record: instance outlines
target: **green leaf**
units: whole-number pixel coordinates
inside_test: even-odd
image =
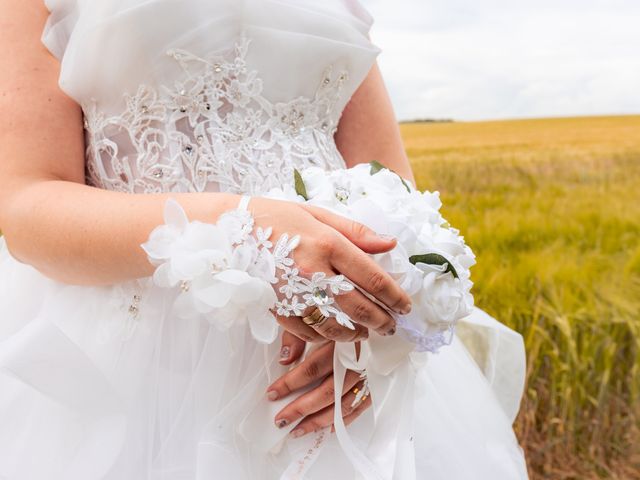
[[[380,171],[386,168],[386,167],[379,162],[374,160],[370,162],[371,169],[370,171],[370,175],[374,175]]]
[[[402,183],[409,193],[411,193],[410,187],[409,186],[406,182],[404,178],[403,178],[393,170],[386,167],[378,161],[374,160],[369,163],[371,167],[370,174],[370,175],[374,175],[384,169],[387,169],[398,176],[400,179]]]
[[[433,253],[429,253],[431,254],[414,255],[409,258],[410,262],[414,265],[418,263],[422,263],[430,265],[440,265],[438,266],[448,265],[444,273],[450,272],[455,278],[459,278],[458,273],[448,260],[444,256]]]
[[[294,173],[295,189],[296,193],[301,196],[306,200],[309,200],[306,188],[306,186],[300,173],[297,169],[294,169]]]

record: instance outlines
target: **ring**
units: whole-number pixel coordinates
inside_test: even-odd
[[[329,319],[321,312],[319,308],[316,307],[309,315],[302,317],[303,322],[307,325],[311,327],[316,327],[320,326]]]
[[[370,391],[367,377],[365,372],[363,371],[360,377],[363,381],[361,387],[356,386],[352,389],[352,393],[356,396],[351,404],[351,408],[355,408],[365,401],[370,395]]]

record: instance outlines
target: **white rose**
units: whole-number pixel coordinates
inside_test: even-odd
[[[319,195],[323,192],[327,192],[332,190],[332,186],[330,178],[327,172],[321,168],[317,167],[309,167],[300,172],[304,182],[307,192],[309,198]]]
[[[391,251],[381,254],[375,256],[376,263],[388,273],[400,286],[408,295],[413,296],[422,288],[422,272],[411,263],[404,248],[400,244]]]
[[[292,185],[286,184],[285,186],[270,189],[265,196],[273,199],[293,202],[300,203],[303,201],[300,196],[296,193],[295,189]]]
[[[435,325],[444,323],[453,324],[470,314],[473,306],[473,297],[467,292],[463,283],[460,279],[455,278],[452,274],[442,274],[433,270],[425,275],[421,291],[414,298],[420,311],[424,314],[429,322]]]

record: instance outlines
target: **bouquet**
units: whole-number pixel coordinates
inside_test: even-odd
[[[181,316],[201,315],[222,330],[237,324],[248,323],[257,341],[269,343],[276,339],[278,329],[274,312],[283,315],[299,315],[309,306],[317,306],[327,316],[331,316],[347,328],[354,328],[349,317],[338,308],[333,296],[352,290],[355,286],[341,275],[330,277],[318,272],[311,278],[301,278],[291,255],[302,239],[284,234],[274,243],[271,229],[256,227],[251,214],[242,208],[223,214],[215,225],[195,221],[189,222],[184,211],[174,199],[168,199],[165,209],[165,224],[155,228],[143,247],[152,263],[157,266],[153,282],[162,287],[180,289],[175,306]],[[450,226],[440,213],[441,203],[438,192],[420,192],[394,172],[375,162],[347,169],[328,172],[314,166],[295,172],[291,184],[269,191],[267,197],[321,207],[364,224],[379,234],[391,235],[399,240],[393,251],[371,256],[411,297],[413,305],[411,313],[403,316],[394,313],[402,338],[415,345],[415,350],[435,352],[451,342],[456,323],[471,313],[473,298],[471,292],[470,267],[475,264],[475,256],[458,231]]]

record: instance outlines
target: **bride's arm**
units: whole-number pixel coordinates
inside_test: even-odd
[[[152,229],[162,222],[163,205],[168,195],[132,195],[101,190],[84,185],[84,147],[81,111],[77,104],[63,94],[58,85],[59,63],[45,49],[39,40],[47,13],[40,1],[18,2],[0,0],[0,50],[0,224],[11,252],[18,260],[35,266],[50,277],[71,283],[98,284],[150,275],[154,270],[140,246]],[[218,214],[235,206],[237,199],[233,195],[213,194],[170,194],[184,206],[190,218],[204,220],[216,218]]]
[[[360,163],[366,163],[376,160],[415,184],[414,177],[403,144],[395,114],[379,68],[376,64],[351,99],[343,113],[336,136],[337,145],[348,166],[353,166]]]

